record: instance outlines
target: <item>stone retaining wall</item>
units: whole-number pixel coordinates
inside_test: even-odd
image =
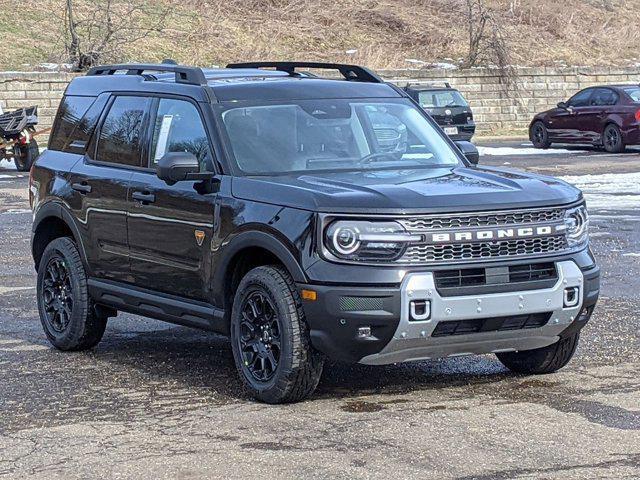
[[[559,101],[564,100],[580,89],[591,85],[613,83],[640,83],[640,68],[577,67],[565,68],[522,68],[518,69],[517,89],[507,95],[495,70],[489,69],[454,70],[390,70],[378,72],[386,79],[403,86],[408,82],[438,82],[447,81],[460,90],[470,103],[480,132],[484,134],[501,133],[520,129],[526,129],[534,113],[553,107]],[[0,105],[5,111],[34,104],[39,106],[40,127],[46,128],[51,125],[61,97],[67,84],[75,75],[66,73],[19,72],[0,72]]]

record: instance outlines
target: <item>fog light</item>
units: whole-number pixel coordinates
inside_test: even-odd
[[[410,302],[410,321],[423,321],[429,319],[431,313],[430,304],[430,300],[414,300]]]
[[[369,326],[365,326],[363,327],[359,327],[357,332],[357,336],[361,338],[371,337],[371,327]]]
[[[574,307],[578,304],[579,300],[579,287],[568,287],[570,288],[565,288],[564,293],[564,308],[570,307]]]

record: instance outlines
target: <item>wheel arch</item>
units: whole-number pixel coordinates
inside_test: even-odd
[[[37,271],[41,257],[47,245],[54,239],[66,236],[72,238],[78,248],[84,266],[87,267],[85,250],[80,239],[80,235],[76,225],[71,215],[59,203],[48,203],[39,208],[34,219],[31,238],[31,249],[36,271]]]
[[[264,265],[279,264],[289,273],[295,282],[303,283],[307,281],[306,275],[293,254],[281,241],[272,235],[264,232],[254,231],[238,234],[224,249],[224,253],[221,260],[215,268],[213,274],[213,286],[223,286],[217,290],[216,303],[224,308],[226,316],[230,319],[232,299],[232,295],[244,274],[253,268]]]

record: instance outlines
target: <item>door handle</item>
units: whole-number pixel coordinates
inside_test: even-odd
[[[140,202],[144,204],[147,204],[155,202],[155,195],[147,192],[135,192],[131,195],[133,199]]]
[[[73,183],[71,187],[75,191],[79,192],[82,194],[86,194],[91,192],[92,191],[92,187],[85,182],[81,182],[83,183]]]

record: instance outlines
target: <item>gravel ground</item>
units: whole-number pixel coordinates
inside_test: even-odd
[[[315,397],[304,403],[285,406],[267,406],[251,401],[240,388],[228,343],[221,337],[123,313],[111,321],[102,343],[90,353],[61,353],[50,348],[42,332],[35,305],[35,278],[29,251],[30,222],[27,195],[27,175],[2,170],[0,182],[0,478],[251,478],[259,475],[271,478],[432,478],[436,479],[639,478],[640,472],[640,324],[640,201],[616,203],[620,196],[633,197],[633,191],[619,192],[617,178],[593,190],[593,195],[610,195],[611,203],[599,201],[592,213],[592,245],[603,270],[601,301],[583,336],[576,357],[564,370],[552,375],[529,377],[510,374],[491,356],[468,357],[379,367],[328,364]],[[640,172],[640,153],[613,156],[577,149],[571,152],[483,157],[482,163],[564,176],[614,174],[627,175]],[[485,146],[519,148],[520,143],[505,142]]]

